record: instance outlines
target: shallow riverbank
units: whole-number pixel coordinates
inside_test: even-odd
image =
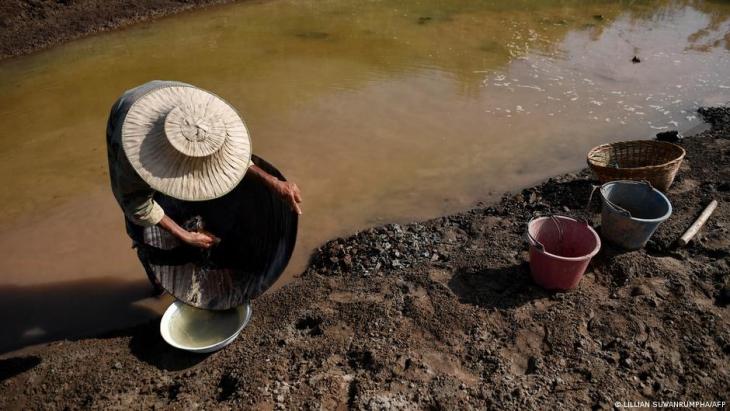
[[[295,282],[254,302],[254,320],[233,346],[209,356],[194,356],[168,348],[158,335],[158,321],[97,338],[53,343],[0,360],[0,409],[84,407],[113,408],[163,406],[181,408],[253,407],[261,409],[306,407],[382,409],[437,408],[441,409],[543,407],[557,402],[572,408],[610,409],[616,401],[665,400],[728,400],[730,383],[730,289],[728,228],[730,223],[730,109],[713,109],[702,112],[713,128],[682,142],[688,157],[668,194],[675,211],[643,251],[622,252],[604,244],[576,291],[549,294],[531,283],[522,236],[527,222],[534,214],[558,213],[586,217],[598,224],[596,209],[583,211],[593,182],[586,171],[554,178],[487,206],[421,223],[382,226],[324,244],[315,254],[308,269]],[[689,247],[678,249],[672,244],[712,198],[721,202],[712,218]]]
[[[135,23],[183,11],[215,4],[229,3],[236,0],[154,0],[150,1],[134,0],[5,0],[0,8],[0,60],[11,57],[26,54],[91,34],[125,27]]]

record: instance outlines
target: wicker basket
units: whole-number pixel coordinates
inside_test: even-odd
[[[617,180],[646,180],[654,187],[662,191],[666,191],[672,183],[676,174],[685,155],[685,150],[680,146],[666,142],[643,140],[620,142],[601,145],[590,150],[587,156],[587,162],[602,183]]]

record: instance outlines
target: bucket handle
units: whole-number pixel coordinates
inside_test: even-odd
[[[649,192],[650,191],[654,191],[655,189],[651,183],[647,180],[641,180],[641,182],[645,184],[645,185]]]
[[[592,184],[592,189],[585,207],[585,212],[589,212],[593,196],[594,196],[595,191],[599,188],[600,188],[600,185],[598,185]]]
[[[527,242],[538,249],[544,253],[545,249],[544,245],[537,240],[537,239],[532,236],[529,230],[529,222],[528,225],[528,229],[526,233]]]
[[[601,193],[602,199],[610,206],[618,212],[628,218],[632,218],[631,213],[627,210],[612,202],[608,199]],[[622,180],[626,183],[640,184],[644,185],[648,190],[654,190],[654,188],[648,180],[645,179],[641,180]],[[590,206],[595,190],[603,186],[593,185],[588,201],[586,205],[586,211],[590,211]]]
[[[558,219],[555,215],[551,215],[550,218],[551,220],[555,225],[558,231],[559,237],[559,243],[563,244],[562,243],[564,235],[564,233],[560,223]]]
[[[628,218],[632,218],[631,213],[627,210],[612,202],[601,193],[602,199],[611,207],[621,214]],[[625,183],[636,184],[640,184],[645,186],[648,190],[653,191],[654,189],[650,182],[644,179],[642,180],[622,181]],[[590,195],[587,207],[588,208],[594,192],[598,186],[594,186],[593,190]]]
[[[526,236],[529,244],[533,245],[541,251],[545,251],[544,245],[535,238],[530,232],[529,227],[530,223],[535,219],[533,217],[528,223],[528,228],[526,232]],[[563,238],[563,231],[559,221],[557,217],[553,215],[549,216],[550,220],[554,223],[558,231],[559,237],[559,244],[562,244]],[[578,220],[588,224],[585,220],[582,219]]]
[[[526,239],[528,243],[529,244],[539,249],[539,250],[544,252],[545,248],[543,244],[536,239],[530,232],[529,228],[531,224],[535,219],[534,217],[528,221],[526,233]]]
[[[628,218],[632,218],[632,217],[631,213],[627,210],[614,203],[609,200],[604,196],[602,196],[604,201],[611,207],[624,216]]]

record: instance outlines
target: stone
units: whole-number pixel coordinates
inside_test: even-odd
[[[679,142],[683,137],[677,130],[669,130],[671,131],[667,131],[661,132],[656,134],[656,139],[657,141],[661,141],[673,143]]]

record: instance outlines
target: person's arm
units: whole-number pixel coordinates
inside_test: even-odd
[[[300,215],[303,213],[299,204],[302,202],[301,192],[299,188],[295,183],[284,181],[282,181],[266,172],[262,169],[254,164],[252,164],[247,171],[261,180],[290,205],[293,211]]]
[[[209,235],[203,233],[187,231],[181,227],[173,220],[166,215],[159,221],[158,225],[169,232],[182,241],[191,246],[207,249],[211,247],[215,242],[215,238]]]
[[[107,124],[106,135],[109,172],[112,190],[116,199],[129,221],[139,226],[146,227],[158,225],[172,234],[181,241],[192,246],[204,248],[209,248],[217,239],[210,235],[196,232],[189,232],[181,227],[173,220],[167,216],[162,208],[153,198],[154,192],[133,168],[124,154],[121,144],[121,120],[120,113],[133,99],[129,96],[132,91],[128,91],[113,104]]]
[[[161,206],[153,199],[151,194],[146,195],[128,195],[125,199],[125,204],[128,215],[134,223],[143,226],[150,226],[157,225],[169,232],[181,241],[193,247],[205,248],[209,248],[215,243],[215,238],[207,234],[196,232],[186,230],[177,224],[174,220],[167,216]]]

